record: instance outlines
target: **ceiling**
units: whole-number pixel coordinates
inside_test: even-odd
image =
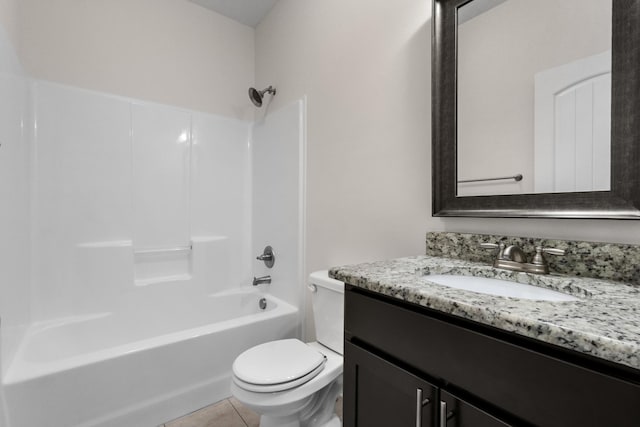
[[[228,17],[241,23],[255,28],[257,25],[271,9],[278,0],[190,0],[193,2]]]

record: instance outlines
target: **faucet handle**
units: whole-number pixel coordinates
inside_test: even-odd
[[[546,247],[542,247],[541,249],[543,253],[554,255],[561,256],[566,254],[566,251],[563,249]]]
[[[546,265],[546,262],[542,253],[558,256],[566,255],[566,251],[562,249],[538,246],[536,246],[536,253],[531,263],[535,265]]]
[[[495,243],[486,242],[482,242],[478,245],[482,248],[489,249],[499,248],[499,244]]]
[[[484,249],[498,249],[499,251],[497,257],[497,259],[502,259],[504,255],[504,251],[506,246],[503,242],[499,243],[481,242],[479,246]]]
[[[272,268],[275,262],[275,254],[271,246],[266,246],[264,249],[262,254],[257,256],[256,259],[264,262],[266,267],[268,268]]]

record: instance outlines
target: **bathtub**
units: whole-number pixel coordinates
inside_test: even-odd
[[[269,340],[296,336],[299,321],[298,310],[285,302],[252,288],[232,291],[186,301],[179,301],[160,309],[153,303],[112,313],[95,313],[31,325],[4,379],[10,427],[155,426],[222,399],[230,395],[231,365],[236,356],[247,348]],[[267,305],[264,310],[259,307],[260,298],[266,298]]]

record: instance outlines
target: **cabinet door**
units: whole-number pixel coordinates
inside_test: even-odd
[[[345,333],[385,354],[389,354],[432,378],[441,378],[459,390],[479,398],[493,408],[499,408],[509,416],[535,425],[549,427],[584,426],[605,427],[640,427],[640,380],[637,374],[632,375],[578,353],[557,349],[550,345],[535,345],[529,340],[517,339],[514,334],[501,333],[481,325],[459,319],[454,324],[450,321],[454,317],[436,318],[433,311],[407,304],[399,306],[396,301],[386,297],[372,297],[365,291],[347,287],[345,294]]]
[[[439,427],[502,427],[509,425],[466,402],[443,390],[440,390],[440,398],[438,411],[440,422]]]
[[[345,342],[344,389],[344,427],[435,427],[436,407],[436,388],[427,382],[388,362],[348,342]]]

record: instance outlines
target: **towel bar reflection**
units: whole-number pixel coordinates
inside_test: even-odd
[[[475,179],[463,180],[459,180],[456,182],[461,183],[484,182],[487,181],[508,180],[513,180],[517,182],[522,180],[524,175],[520,174],[516,174],[518,175],[502,177],[488,178]]]
[[[193,249],[193,245],[187,245],[189,246],[184,246],[165,248],[152,248],[146,249],[134,250],[134,254],[157,254],[161,253],[182,252],[190,251]]]

